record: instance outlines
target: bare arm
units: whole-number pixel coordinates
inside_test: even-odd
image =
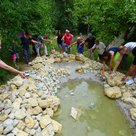
[[[34,40],[30,40],[34,43],[37,44],[42,44]]]
[[[112,65],[114,57],[114,53],[111,53],[110,51],[110,62],[109,67],[110,73],[112,70]]]
[[[106,71],[106,64],[105,63],[107,62],[103,61],[103,63],[101,73],[101,78],[103,76],[105,71]]]
[[[70,44],[71,47],[78,42],[73,42],[75,43]]]
[[[16,74],[18,74],[22,77],[20,78],[25,78],[25,74],[23,72],[19,71],[12,67],[8,65],[2,61],[0,61],[0,67],[4,69],[12,72]]]
[[[116,71],[122,59],[123,55],[120,54],[119,58],[118,58],[113,70],[114,71]]]

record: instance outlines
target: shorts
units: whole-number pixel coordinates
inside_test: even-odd
[[[134,57],[133,65],[136,65],[136,46],[132,51],[132,53]]]
[[[11,57],[14,61],[17,57],[16,54],[12,54]]]

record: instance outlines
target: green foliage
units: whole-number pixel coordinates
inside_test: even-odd
[[[119,0],[121,1],[115,0],[102,0],[104,1],[98,0],[80,0],[82,1],[75,0],[75,8],[74,13],[75,15],[77,20],[81,20],[83,23],[91,25],[92,30],[97,37],[105,41],[106,42],[110,42],[116,37],[123,31],[124,32],[131,26],[135,26],[136,22],[136,1],[134,0]]]

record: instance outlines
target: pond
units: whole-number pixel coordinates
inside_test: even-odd
[[[71,80],[63,84],[58,92],[58,96],[61,100],[61,105],[59,110],[55,115],[55,119],[61,123],[63,125],[62,134],[56,135],[57,136],[132,136],[132,130],[131,130],[127,121],[117,106],[114,101],[111,100],[104,96],[103,90],[103,86],[99,83],[94,81],[89,80],[85,80],[81,79],[83,80]],[[76,120],[75,120],[70,116],[71,108],[72,107],[77,108],[79,112],[80,110],[80,117]]]

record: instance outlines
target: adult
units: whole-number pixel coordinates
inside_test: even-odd
[[[25,78],[25,74],[22,72],[8,65],[1,60],[0,61],[0,68],[2,68],[6,70],[10,71],[16,74],[20,75],[21,78]],[[2,106],[1,108],[0,106],[0,113],[3,109]],[[1,48],[1,40],[0,42],[0,50]]]
[[[99,60],[102,60],[102,56],[104,52],[105,50],[106,52],[106,47],[104,43],[99,41],[100,40],[96,40],[94,45],[91,49],[93,50],[93,53],[96,48],[98,51]]]
[[[78,37],[76,41],[77,42],[75,42],[70,45],[71,47],[75,44],[77,44],[77,51],[79,54],[83,54],[84,48],[84,44],[80,44],[84,41],[83,40],[81,37]]]
[[[133,63],[128,70],[125,75],[122,79],[122,80],[126,80],[127,77],[131,74],[132,74],[132,78],[135,78],[136,76],[136,42],[129,42],[125,44],[124,47],[126,51],[126,54],[132,53],[134,57]]]
[[[71,41],[73,37],[73,36],[70,32],[70,31],[66,29],[64,36],[62,38],[63,42],[62,45],[64,53],[66,53],[66,47],[67,49],[67,53],[70,54],[70,47]]]
[[[57,44],[61,51],[63,50],[62,45],[62,38],[63,36],[61,31],[59,30],[57,33]]]
[[[87,45],[88,50],[91,58],[92,58],[92,53],[93,53],[91,48],[94,46],[96,38],[91,34],[93,33],[89,33],[88,36],[85,41],[84,41],[80,44],[84,44]]]
[[[102,62],[103,64],[101,72],[101,76],[102,78],[106,69],[106,63],[108,59],[110,59],[109,68],[110,73],[112,73],[113,67],[113,61],[114,57],[117,52],[122,55],[120,56],[123,56],[125,53],[125,49],[121,46],[122,47],[117,48],[119,47],[112,47],[108,49],[108,50],[103,53],[102,58]]]
[[[30,37],[30,33],[29,32],[25,32],[24,36],[19,39],[21,39],[21,43],[23,51],[24,59],[25,57],[26,64],[29,64],[30,59],[29,50],[29,45],[33,42],[34,43],[38,43],[38,42],[34,40]]]

